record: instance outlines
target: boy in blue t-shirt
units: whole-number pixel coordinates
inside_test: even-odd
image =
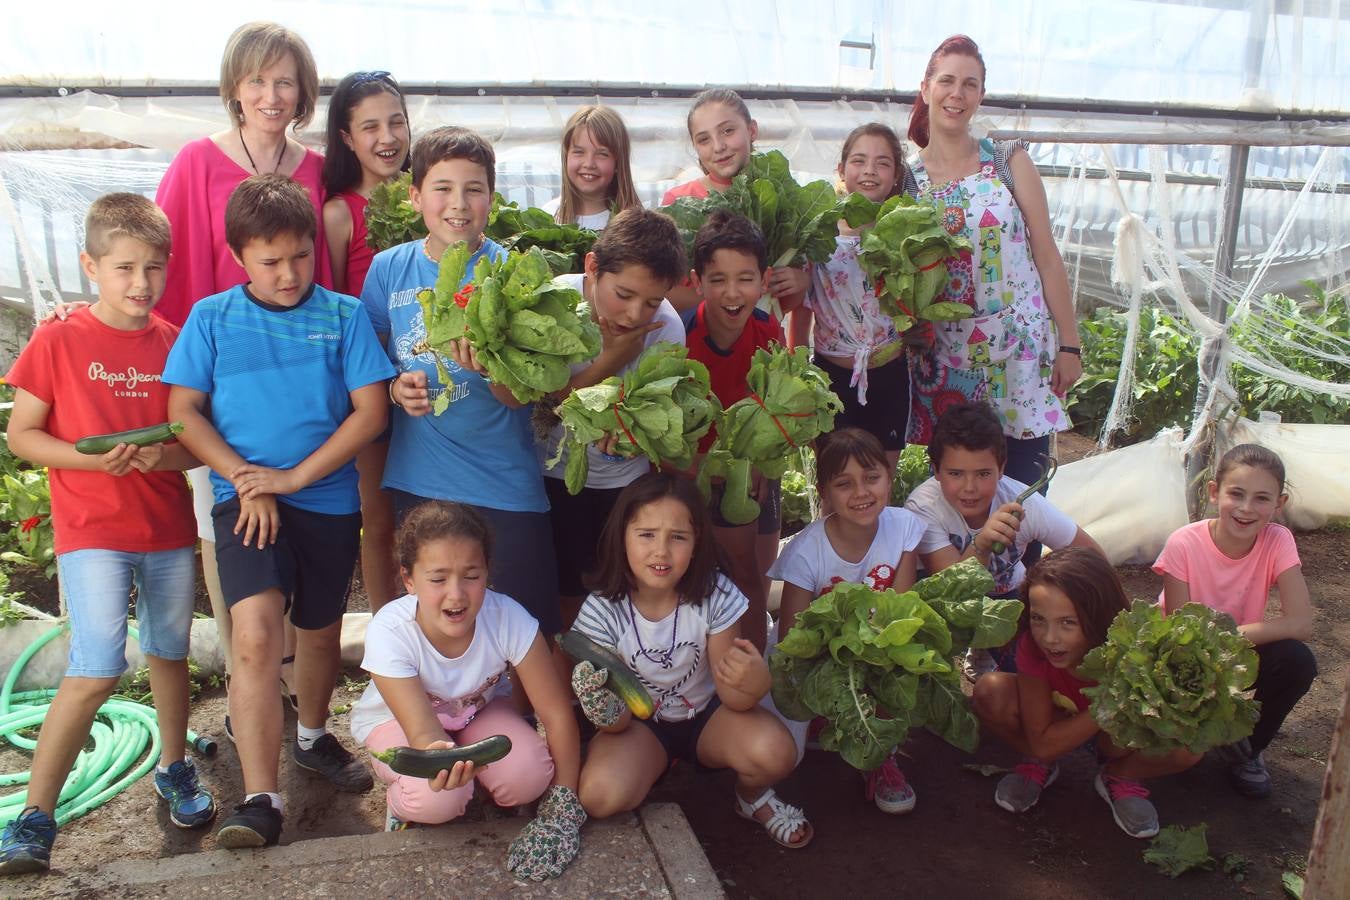
[[[553,635],[561,628],[549,509],[530,421],[533,406],[520,404],[504,386],[488,381],[467,340],[459,340],[440,361],[454,383],[441,382],[435,354],[425,347],[426,329],[417,293],[436,284],[440,261],[447,248],[462,242],[472,251],[468,273],[485,257],[495,261],[507,252],[484,235],[496,182],[494,149],[482,136],[467,128],[444,126],[421,135],[412,148],[410,201],[427,226],[428,236],[380,252],[373,259],[360,297],[377,334],[386,340],[389,356],[400,371],[390,388],[392,428],[381,487],[391,495],[396,523],[418,504],[432,499],[470,504],[489,521],[494,540],[489,576],[490,587],[515,599],[539,620],[542,634]],[[439,399],[445,407],[440,414],[432,414],[432,404]]]
[[[299,705],[295,762],[325,776],[339,789],[363,793],[373,785],[369,771],[326,730],[329,704],[340,664],[340,628],[359,545],[360,521],[355,454],[386,425],[388,380],[395,374],[359,301],[313,284],[316,221],[307,191],[287,177],[272,174],[249,177],[233,192],[225,210],[226,240],[250,281],[195,303],[165,366],[163,380],[170,385],[169,416],[185,425],[180,441],[212,469],[213,519],[222,589],[233,620],[231,714],[246,798],[220,826],[218,844],[231,849],[276,844],[282,827],[282,802],[277,790],[283,713],[275,697],[283,650],[283,617],[288,613],[297,630],[296,683]]]

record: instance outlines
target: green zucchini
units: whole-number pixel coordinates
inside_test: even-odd
[[[556,636],[556,641],[565,654],[575,662],[588,661],[597,669],[605,668],[608,672],[606,686],[612,690],[625,702],[632,714],[641,719],[649,719],[656,711],[651,697],[639,679],[615,653],[573,628],[564,634]]]
[[[388,766],[397,774],[432,779],[442,771],[451,769],[455,763],[463,761],[472,762],[475,767],[481,767],[504,758],[511,750],[511,741],[506,735],[495,735],[474,743],[448,748],[423,750],[406,747],[396,747],[377,752],[372,751],[372,756]]]
[[[183,431],[183,425],[178,422],[167,422],[156,425],[119,432],[85,437],[76,442],[75,447],[78,452],[89,455],[102,455],[112,450],[119,444],[128,444],[136,446],[145,446],[164,442],[172,439]]]

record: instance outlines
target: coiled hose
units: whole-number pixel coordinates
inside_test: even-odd
[[[61,826],[104,804],[153,769],[158,762],[161,745],[155,709],[114,695],[99,708],[91,730],[92,749],[81,751],[60,793],[55,818]],[[31,658],[47,644],[69,628],[65,622],[36,638],[18,657],[0,689],[0,736],[14,746],[32,752],[37,742],[19,732],[42,724],[56,691],[51,689],[13,692],[20,674]],[[0,827],[17,817],[22,810],[27,791],[16,791],[0,798]],[[215,755],[216,743],[189,730],[186,734],[189,747],[204,755]],[[30,779],[29,771],[0,774],[0,786],[25,785]],[[137,629],[128,627],[129,636],[139,641]]]

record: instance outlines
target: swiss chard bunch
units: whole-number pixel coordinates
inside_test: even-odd
[[[725,409],[717,422],[717,436],[704,459],[698,474],[698,484],[706,497],[711,497],[711,478],[721,477],[727,480],[720,507],[723,518],[734,524],[747,524],[759,516],[759,505],[750,495],[752,467],[770,480],[782,477],[788,466],[788,451],[810,444],[818,435],[832,430],[835,416],[843,409],[840,399],[831,391],[828,376],[810,362],[808,348],[787,349],[776,345],[771,350],[757,349],[747,374],[750,395]]]
[[[661,210],[676,221],[692,260],[694,234],[714,209],[727,209],[745,216],[757,225],[764,235],[771,267],[782,267],[824,262],[835,251],[838,221],[842,218],[855,225],[868,220],[876,205],[856,193],[841,201],[830,181],[820,180],[801,185],[793,178],[787,158],[777,150],[762,154],[752,154],[746,165],[724,192],[710,194],[707,198],[682,198]]]
[[[405,172],[395,180],[378,184],[373,191],[366,208],[367,244],[377,252],[426,236],[428,232],[421,214],[413,208],[410,200],[411,172]]]
[[[513,253],[538,247],[555,275],[582,272],[585,255],[590,251],[598,235],[595,231],[573,224],[560,224],[546,211],[534,207],[521,208],[514,202],[508,202],[499,194],[495,194],[484,235]]]
[[[565,435],[547,466],[552,468],[566,451],[568,456],[563,478],[570,493],[580,493],[588,476],[587,445],[612,434],[617,440],[613,452],[625,456],[645,455],[655,466],[667,461],[682,469],[691,466],[699,441],[713,424],[721,406],[712,392],[707,367],[689,358],[686,346],[663,341],[646,349],[627,373],[572,392],[558,408]]]
[[[942,224],[938,212],[931,204],[902,195],[890,198],[876,208],[874,224],[862,234],[858,256],[859,263],[877,289],[880,308],[893,319],[897,331],[909,330],[918,321],[944,321],[962,319],[974,314],[966,304],[935,301],[948,281],[947,261],[972,247],[967,239],[950,235]]]
[[[970,647],[1000,647],[1015,634],[1023,606],[1018,600],[995,600],[984,596],[994,587],[991,575],[973,558],[936,573],[905,592],[874,591],[860,584],[841,583],[812,602],[798,617],[770,659],[775,705],[787,717],[801,721],[823,716],[828,723],[820,735],[821,747],[839,752],[845,761],[861,771],[871,771],[881,765],[896,746],[904,743],[910,728],[925,727],[958,748],[973,752],[979,742],[979,725],[963,694],[953,656]]]
[[[1182,747],[1199,754],[1214,747],[1237,742],[1251,733],[1259,715],[1259,703],[1242,695],[1255,681],[1259,660],[1251,643],[1237,631],[1231,617],[1198,603],[1189,603],[1165,617],[1158,605],[1137,599],[1129,610],[1119,612],[1108,630],[1107,642],[1089,652],[1078,668],[1079,676],[1099,683],[1082,691],[1091,701],[1091,716],[1118,746],[1160,755]]]
[[[507,387],[519,402],[528,403],[565,388],[570,378],[570,365],[593,358],[600,350],[600,331],[588,314],[579,292],[558,285],[542,253],[538,248],[492,260],[484,253],[474,269],[472,280],[462,286],[472,254],[462,241],[448,248],[442,257],[435,288],[419,292],[417,298],[423,310],[427,338],[417,351],[432,350],[441,381],[448,386],[454,382],[442,359],[453,339],[468,338],[490,380]],[[449,390],[438,395],[432,409],[438,415],[449,406]]]

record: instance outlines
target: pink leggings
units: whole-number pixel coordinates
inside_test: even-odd
[[[450,735],[457,744],[468,744],[499,734],[508,736],[513,748],[503,759],[484,768],[474,778],[488,790],[497,806],[508,807],[530,803],[539,797],[553,780],[554,766],[546,743],[513,707],[509,698],[498,698],[482,709],[466,727]],[[403,821],[430,824],[441,824],[461,816],[474,792],[474,782],[450,791],[432,791],[426,778],[399,775],[377,760],[372,760],[374,773],[387,785],[387,803],[394,816]],[[371,730],[364,744],[373,752],[397,746],[406,746],[407,739],[397,720],[392,719]],[[448,714],[437,714],[446,728],[457,724]]]

